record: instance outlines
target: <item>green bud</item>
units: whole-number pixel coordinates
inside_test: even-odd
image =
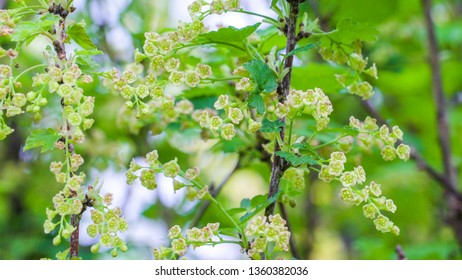
[[[94,254],[98,253],[100,246],[100,244],[98,243],[93,245],[92,244],[90,251]]]
[[[61,242],[61,237],[62,236],[58,235],[54,237],[53,240],[53,244],[54,246],[58,246]]]
[[[157,187],[157,183],[156,178],[155,171],[151,169],[144,169],[141,173],[140,178],[141,184],[148,189],[153,190]]]
[[[365,68],[367,64],[367,59],[365,60],[361,54],[356,53],[352,53],[350,56],[350,58],[349,62],[351,67],[357,71],[360,72],[364,71]]]
[[[127,221],[123,218],[120,218],[119,221],[119,231],[123,232],[127,230],[128,230],[128,225]]]
[[[118,252],[117,248],[113,248],[111,251],[111,256],[115,258],[116,257],[118,256]]]

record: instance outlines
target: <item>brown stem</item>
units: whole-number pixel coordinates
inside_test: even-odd
[[[66,9],[59,4],[57,5],[53,3],[49,8],[49,12],[60,16],[61,17],[57,31],[58,38],[52,43],[57,54],[58,59],[64,63],[67,59],[66,49],[65,46],[65,42],[67,38],[66,29],[66,19],[69,13]],[[79,254],[79,229],[82,213],[78,214],[72,214],[70,217],[70,222],[74,229],[70,237],[70,259],[77,259]],[[74,147],[66,141],[66,145],[68,145],[68,149],[69,153],[74,154]],[[70,130],[69,123],[66,122],[66,129],[67,133]],[[72,196],[75,197],[77,193],[72,193]],[[83,208],[82,212],[85,210]],[[61,103],[63,104],[63,100]]]
[[[268,198],[274,197],[279,191],[279,183],[284,171],[288,168],[288,163],[282,158],[276,155],[276,152],[280,151],[283,143],[285,138],[285,128],[283,126],[279,134],[282,144],[276,141],[274,151],[269,189]],[[299,10],[300,1],[291,1],[287,0],[290,6],[290,14],[288,18],[286,18],[286,25],[284,29],[287,38],[286,53],[293,51],[297,42],[296,26]],[[287,73],[279,84],[277,90],[278,98],[279,102],[283,103],[289,93],[290,88],[293,60],[293,56],[288,56],[284,63],[284,68],[289,69]],[[277,202],[272,202],[265,210],[265,215],[268,216],[274,214],[275,204]],[[285,118],[281,118],[280,121],[285,123]]]
[[[405,260],[407,259],[405,254],[401,246],[399,245],[397,245],[395,249],[395,250],[397,254],[397,260]]]
[[[75,229],[72,233],[70,239],[70,259],[74,259],[78,258],[79,252],[79,226],[81,218],[81,214],[77,215],[73,214],[70,219],[71,224]]]
[[[433,96],[436,107],[436,115],[438,138],[439,146],[441,153],[444,169],[444,175],[451,191],[446,191],[445,196],[449,211],[447,221],[453,229],[461,251],[462,251],[462,201],[456,197],[453,190],[457,190],[457,173],[452,161],[449,125],[447,117],[447,107],[445,102],[439,58],[439,52],[438,43],[436,37],[434,25],[431,14],[432,3],[431,0],[422,0],[423,10],[429,50],[429,62],[431,69],[433,92]]]
[[[446,104],[443,89],[439,59],[439,50],[433,22],[431,15],[431,0],[421,0],[424,8],[425,25],[426,27],[429,51],[429,61],[431,68],[433,95],[436,106],[436,115],[438,127],[438,136],[439,146],[441,150],[445,176],[447,177],[450,184],[455,187],[457,183],[455,167],[453,165],[451,155],[451,148],[449,126],[446,111]]]

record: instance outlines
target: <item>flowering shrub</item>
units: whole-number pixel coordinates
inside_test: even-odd
[[[271,1],[271,8],[278,18],[243,11],[238,0],[196,0],[187,7],[191,18],[188,22],[180,22],[176,29],[161,33],[145,32],[141,50],[136,48],[132,62],[122,68],[100,69],[91,57],[101,54],[85,30],[85,23],[72,21],[67,17],[74,12],[73,1],[42,1],[34,7],[17,0],[17,8],[1,11],[1,34],[15,46],[10,50],[1,49],[2,56],[8,56],[9,64],[0,65],[0,140],[14,133],[7,120],[29,112],[37,122],[48,113],[45,108],[56,100],[60,102],[59,121],[49,126],[43,122],[40,129],[34,129],[26,140],[24,150],[40,147],[42,152],[59,149],[50,165],[50,170],[63,189],[52,198],[53,207],[46,210],[45,233],[54,235],[53,244],[58,245],[64,239],[71,241],[69,249],[59,254],[58,258],[79,258],[79,221],[85,211],[90,211],[92,223],[86,228],[86,234],[99,240],[91,247],[91,253],[98,253],[100,246],[111,248],[112,257],[128,250],[127,243],[118,235],[129,227],[120,208],[112,207],[113,194],[100,194],[101,183],[90,181],[85,172],[79,170],[86,160],[77,151],[94,123],[95,96],[84,87],[101,79],[105,89],[124,101],[120,117],[138,132],[140,127],[149,126],[154,134],[174,128],[180,133],[193,131],[205,141],[212,141],[218,148],[228,145],[228,149],[241,155],[256,150],[262,162],[272,167],[267,194],[246,199],[239,208],[227,209],[216,198],[208,178],[204,177],[198,167],[182,166],[176,157],[162,162],[163,151],[151,146],[143,164],[132,159],[126,172],[126,182],[131,185],[138,179],[143,187],[155,191],[159,184],[158,174],[172,179],[174,191],[185,189],[187,199],[195,201],[207,201],[216,207],[230,225],[223,229],[218,221],[207,221],[203,228],[174,225],[169,230],[170,247],[154,248],[155,259],[174,259],[184,256],[189,248],[227,243],[237,244],[252,259],[272,259],[280,252],[289,252],[292,235],[286,221],[289,217],[275,212],[275,205],[296,207],[296,199],[307,190],[306,174],[315,173],[320,180],[338,187],[338,197],[347,204],[361,206],[365,217],[372,220],[376,230],[398,235],[400,231],[387,215],[398,210],[392,199],[382,195],[382,185],[366,178],[366,165],[360,165],[353,159],[358,149],[374,153],[377,146],[384,161],[409,160],[411,148],[403,143],[403,132],[396,126],[378,125],[376,119],[368,117],[362,122],[352,115],[348,124],[332,120],[336,108],[330,98],[334,93],[321,88],[296,88],[291,86],[294,58],[316,50],[327,63],[336,65],[345,72],[334,77],[346,91],[365,100],[374,96],[374,88],[367,80],[378,78],[377,69],[361,52],[361,42],[375,40],[376,30],[370,27],[357,28],[358,24],[349,19],[341,20],[334,31],[321,30],[317,20],[299,11],[299,0]],[[226,13],[250,13],[262,19],[254,24],[240,29],[230,26],[210,31],[203,21],[208,17]],[[43,50],[44,62],[18,72],[13,65],[23,48],[39,37],[45,38],[48,44]],[[212,92],[212,102],[201,104],[196,98],[196,90]],[[23,78],[26,72],[34,73],[30,92],[23,92]],[[284,37],[285,45],[266,43],[273,37]],[[71,40],[80,46],[70,53],[67,47]],[[185,59],[195,51],[201,54],[194,60]],[[39,13],[33,22],[28,16]]]

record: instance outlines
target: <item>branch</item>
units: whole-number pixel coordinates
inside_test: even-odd
[[[273,158],[268,198],[274,197],[279,192],[279,183],[284,171],[288,168],[288,163],[282,158],[276,155],[276,152],[281,150],[280,144],[283,144],[285,136],[285,126],[283,126],[279,134],[282,143],[275,143],[274,154]],[[296,0],[287,1],[290,6],[290,14],[288,18],[286,18],[286,25],[283,31],[286,33],[287,41],[286,52],[287,54],[294,50],[297,42],[296,26],[299,10],[300,1]],[[277,90],[278,98],[279,102],[283,103],[289,93],[290,89],[291,77],[293,62],[293,56],[288,56],[284,63],[284,68],[289,70],[282,80],[279,84]],[[273,202],[266,208],[265,213],[266,216],[272,215],[274,212],[276,202]],[[280,121],[285,123],[285,118],[281,118]]]
[[[397,245],[395,249],[395,250],[397,254],[397,260],[405,260],[407,259],[405,254],[400,245]]]
[[[443,89],[439,59],[439,51],[433,21],[431,15],[431,0],[422,0],[427,36],[429,51],[429,61],[431,68],[433,92],[433,95],[436,106],[436,116],[438,131],[438,140],[441,151],[442,159],[444,167],[444,174],[450,184],[451,188],[456,189],[457,183],[457,177],[455,168],[452,162],[451,151],[450,135],[446,109],[445,99]]]
[[[57,6],[54,2],[49,8],[49,12],[57,15],[61,17],[57,31],[57,39],[53,43],[54,50],[56,51],[58,59],[63,62],[67,61],[67,56],[66,52],[65,43],[67,38],[66,29],[66,19],[69,14],[69,11],[59,4]],[[70,237],[70,249],[69,253],[70,259],[78,259],[79,253],[79,229],[81,217],[83,212],[86,208],[82,208],[82,213],[78,214],[72,214],[70,217],[70,223],[74,229]],[[66,141],[67,151],[74,155],[74,146]],[[66,120],[67,131],[69,131],[69,124]],[[71,193],[74,198],[77,194],[74,192]],[[60,103],[63,104],[63,98]],[[71,12],[73,9],[71,6]]]

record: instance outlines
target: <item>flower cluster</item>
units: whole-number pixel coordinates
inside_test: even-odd
[[[360,132],[357,137],[359,145],[364,148],[368,149],[376,142],[381,149],[382,158],[387,161],[393,160],[397,157],[406,161],[410,158],[411,149],[408,145],[401,143],[395,148],[396,143],[403,140],[403,133],[398,126],[393,126],[390,132],[388,125],[383,125],[379,128],[376,123],[376,119],[368,117],[362,122],[353,117],[350,117],[350,127],[357,129]]]
[[[208,64],[199,63],[192,65],[180,61],[181,49],[190,41],[206,30],[201,20],[196,19],[189,23],[181,23],[177,30],[161,34],[154,32],[145,32],[145,41],[142,52],[135,50],[135,64],[130,65],[121,73],[116,69],[106,73],[106,77],[112,82],[114,90],[119,93],[126,100],[125,105],[126,113],[135,112],[137,118],[150,118],[154,115],[160,119],[159,126],[164,127],[169,123],[173,122],[183,117],[189,117],[194,109],[192,102],[186,99],[182,100],[167,90],[168,87],[185,87],[194,88],[212,75],[212,69]],[[147,75],[143,76],[143,64],[148,64]],[[141,64],[143,60],[148,63]]]
[[[280,201],[293,207],[297,206],[296,205],[296,201],[294,197],[299,195],[304,192],[305,186],[305,172],[310,171],[306,168],[296,167],[289,167],[284,173],[281,179],[280,188],[282,192],[280,197]]]
[[[327,95],[319,88],[315,88],[314,90],[310,89],[306,91],[297,90],[291,89],[284,103],[277,103],[276,106],[275,113],[278,118],[283,118],[287,116],[292,119],[296,117],[300,113],[304,112],[312,115],[316,121],[316,129],[320,131],[326,128],[330,121],[329,115],[333,112],[333,107]]]
[[[158,160],[158,150],[154,150],[146,154],[145,161],[150,165],[146,167],[140,165],[133,160],[130,162],[130,166],[126,173],[126,178],[127,184],[132,184],[137,179],[139,179],[142,185],[148,189],[153,190],[157,188],[157,184],[156,173],[163,173],[165,177],[173,178],[173,187],[175,191],[185,187],[187,191],[186,196],[189,200],[204,199],[208,199],[210,194],[207,186],[202,186],[196,182],[200,173],[200,169],[197,167],[187,169],[184,173],[181,169],[176,159],[170,161],[163,164]],[[185,184],[182,180],[177,177],[180,176],[187,180]]]
[[[67,239],[75,229],[65,217],[72,215],[81,215],[86,207],[90,206],[94,208],[91,212],[91,218],[94,223],[88,226],[87,232],[90,237],[95,237],[100,234],[100,241],[92,246],[91,251],[94,253],[98,252],[100,245],[113,248],[111,253],[114,257],[118,255],[118,250],[125,252],[128,248],[121,238],[117,236],[118,232],[122,232],[128,229],[128,225],[125,219],[121,216],[122,212],[120,208],[110,209],[109,207],[112,203],[112,194],[108,193],[102,197],[99,195],[100,187],[88,187],[88,192],[85,194],[83,185],[86,178],[85,174],[81,171],[78,175],[74,173],[84,161],[79,154],[72,154],[68,160],[70,165],[65,165],[67,170],[63,170],[63,162],[51,162],[50,169],[59,183],[65,184],[64,188],[53,197],[53,202],[54,210],[46,209],[47,218],[44,224],[44,229],[45,233],[51,233],[59,224],[59,229],[53,241],[53,245],[59,245],[62,238]],[[56,222],[52,222],[58,214],[61,218]]]
[[[319,177],[322,181],[329,182],[335,179],[340,181],[343,187],[340,191],[339,196],[341,200],[349,204],[358,206],[363,204],[363,213],[366,218],[374,219],[374,224],[376,225],[376,229],[382,232],[391,232],[397,236],[399,233],[399,228],[392,223],[387,217],[381,214],[380,210],[385,210],[394,213],[397,208],[393,201],[381,195],[382,193],[380,185],[373,181],[367,186],[360,188],[359,186],[366,182],[366,174],[364,169],[362,166],[358,166],[350,171],[345,171],[344,165],[346,162],[346,155],[342,152],[335,152],[331,153],[328,166],[323,164],[319,173]],[[386,223],[382,222],[386,219]]]
[[[78,83],[90,83],[94,81],[91,76],[83,74],[78,65],[71,62],[64,64],[63,68],[52,66],[48,67],[48,72],[36,74],[33,78],[33,87],[40,87],[48,86],[49,93],[55,93],[62,98],[63,110],[64,117],[72,129],[68,130],[64,127],[62,133],[72,138],[77,143],[83,142],[84,138],[83,130],[91,128],[95,120],[88,117],[93,113],[95,100],[94,96],[84,96],[84,92]],[[25,108],[28,111],[39,113],[40,107],[46,105],[46,100],[41,92],[29,92],[26,99],[31,103]]]
[[[3,114],[8,118],[24,113],[23,108],[27,102],[25,93],[15,92],[15,87],[19,88],[23,85],[17,82],[14,82],[13,71],[9,65],[0,65],[0,140],[4,139],[10,134],[15,131],[7,125],[4,119]]]
[[[203,0],[197,0],[188,5],[188,9],[190,16],[194,19],[199,18],[203,16],[205,11],[209,10],[211,14],[221,14],[225,12],[239,9],[240,5],[240,0],[213,0],[209,3]],[[207,6],[209,7],[207,10]]]
[[[250,245],[250,249],[246,253],[253,259],[260,259],[262,254],[272,254],[267,250],[282,251],[288,251],[289,240],[290,238],[290,233],[285,225],[286,225],[286,221],[278,214],[274,215],[270,215],[267,222],[266,216],[256,216],[246,226],[245,233],[248,238],[254,238]]]
[[[8,10],[5,10],[1,9],[0,12],[0,36],[3,36],[10,35],[14,32],[15,22],[10,13]]]
[[[373,78],[377,79],[377,69],[375,63],[367,69],[368,59],[364,58],[362,54],[357,52],[353,52],[349,53],[335,43],[329,47],[320,48],[319,52],[324,60],[332,61],[340,65],[347,63],[354,73],[354,75],[350,73],[340,74],[336,75],[337,81],[351,93],[359,96],[364,99],[368,99],[373,96],[374,93],[372,85],[368,82],[361,79],[360,74],[363,73]],[[355,77],[351,82],[351,76]]]
[[[172,254],[179,257],[183,256],[187,251],[189,245],[193,245],[193,248],[202,246],[207,245],[213,245],[215,244],[212,238],[218,236],[219,232],[219,223],[208,223],[207,226],[200,229],[196,227],[191,228],[186,230],[184,235],[180,226],[176,225],[171,228],[168,233],[168,237],[171,241],[171,248],[166,248],[162,247],[159,249],[154,249],[153,253],[156,260],[166,259],[170,258]]]
[[[99,242],[91,246],[91,253],[97,253],[101,245],[105,247],[113,248],[111,251],[111,255],[115,258],[118,254],[118,250],[125,252],[129,249],[126,244],[118,235],[119,232],[125,232],[128,228],[128,222],[121,216],[122,212],[120,208],[109,209],[106,207],[110,205],[112,199],[112,195],[105,195],[103,198],[103,203],[96,209],[91,210],[91,219],[93,223],[87,227],[87,233],[91,238],[96,237],[99,233]]]

